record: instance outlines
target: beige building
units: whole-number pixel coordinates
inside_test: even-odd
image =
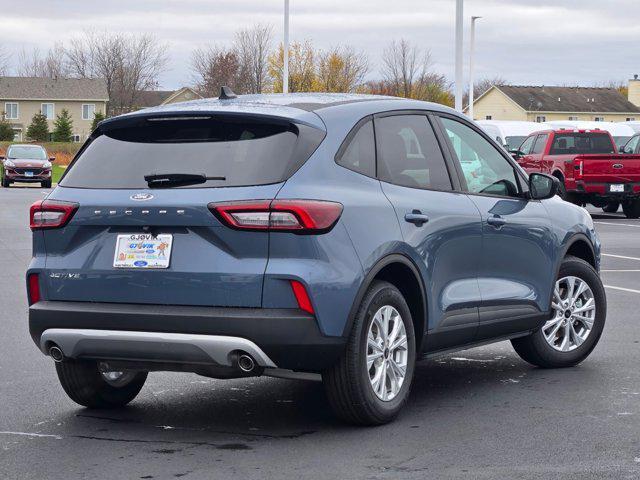
[[[15,141],[26,141],[26,132],[35,114],[41,112],[47,116],[50,131],[53,131],[55,118],[64,109],[68,110],[72,118],[74,141],[84,141],[91,132],[91,126],[96,112],[105,113],[108,96],[105,82],[100,79],[83,79],[19,77],[0,77],[0,106],[3,118],[10,122],[15,132]]]
[[[615,88],[564,87],[495,85],[478,98],[474,103],[474,120],[508,120],[540,122],[566,120],[619,122],[640,120],[640,81],[637,76],[629,82],[628,98]]]
[[[120,109],[113,107],[113,114],[120,114],[145,108],[174,103],[182,102],[201,98],[203,97],[190,87],[184,87],[174,91],[152,90],[138,91],[136,97],[133,108],[127,109]]]

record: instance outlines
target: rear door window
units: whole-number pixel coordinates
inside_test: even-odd
[[[259,121],[242,117],[216,118],[199,118],[147,119],[134,119],[120,126],[116,124],[91,141],[72,164],[59,184],[64,187],[118,189],[134,189],[147,188],[146,175],[175,173],[205,175],[209,177],[224,177],[224,180],[210,180],[202,184],[179,188],[193,188],[261,185],[282,182],[295,172],[308,158],[324,137],[324,133],[314,128],[282,122]]]
[[[616,153],[614,145],[609,135],[605,133],[577,132],[575,133],[571,132],[569,133],[556,133],[550,151],[550,155],[565,155],[588,154],[612,154]]]
[[[336,160],[339,165],[354,171],[370,177],[375,177],[375,139],[373,121],[370,120],[360,126],[356,132],[338,154]]]
[[[426,116],[422,115],[399,115],[379,118],[375,120],[376,141],[378,157],[378,176],[382,181],[406,187],[439,190],[452,190],[452,185],[442,152],[431,126]]]
[[[532,150],[531,153],[534,154],[542,154],[546,145],[548,136],[546,135],[539,135],[536,140]]]

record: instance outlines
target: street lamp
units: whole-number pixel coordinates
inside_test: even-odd
[[[475,30],[476,20],[483,18],[479,16],[471,16],[470,43],[470,53],[469,76],[469,94],[468,115],[473,121],[474,117],[474,68],[475,46]]]
[[[283,80],[283,93],[289,93],[289,0],[284,0],[284,57]]]
[[[455,39],[455,109],[460,112],[462,112],[463,106],[463,16],[464,0],[456,0],[456,16]]]

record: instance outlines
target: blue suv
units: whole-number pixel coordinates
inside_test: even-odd
[[[262,375],[295,378],[321,374],[331,406],[345,420],[359,424],[381,424],[394,418],[408,398],[417,359],[509,339],[522,359],[540,367],[566,367],[578,364],[590,354],[603,331],[607,300],[599,277],[600,243],[588,212],[557,197],[558,180],[541,174],[526,175],[507,153],[467,118],[441,105],[388,97],[308,94],[240,96],[223,88],[222,97],[153,108],[103,121],[84,145],[53,193],[31,207],[33,258],[27,274],[30,333],[38,347],[53,358],[62,387],[74,402],[92,408],[122,407],[136,397],[150,371],[187,371],[218,379]]]

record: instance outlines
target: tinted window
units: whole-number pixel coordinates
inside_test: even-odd
[[[11,146],[7,153],[7,157],[11,159],[17,159],[46,160],[47,158],[45,150],[41,147],[37,146]]]
[[[539,135],[536,140],[533,149],[531,153],[534,154],[540,154],[543,152],[546,145],[548,136],[546,135]]]
[[[550,152],[551,155],[597,154],[609,154],[616,153],[614,146],[608,134],[604,133],[588,133],[556,133]]]
[[[533,145],[537,137],[535,136],[530,136],[525,140],[519,148],[520,151],[525,154],[530,154],[533,147]]]
[[[357,132],[348,142],[347,146],[341,152],[336,160],[338,164],[343,166],[349,169],[371,177],[375,177],[375,139],[373,125],[373,121],[368,121],[359,128]]]
[[[518,183],[514,167],[500,153],[492,144],[476,131],[463,123],[447,118],[442,118],[442,122],[450,140],[465,177],[469,192],[506,196],[517,196],[519,192]]]
[[[199,185],[185,188],[222,187],[276,183],[285,180],[307,159],[323,138],[323,133],[312,128],[279,123],[266,123],[238,117],[234,119],[178,119],[158,121],[134,119],[135,124],[114,128],[94,139],[70,167],[60,184],[66,187],[91,188],[122,188],[137,189],[147,187],[144,175],[174,173],[201,174],[212,177],[225,177],[225,180],[211,180]]]
[[[451,190],[452,186],[442,153],[433,131],[426,116],[418,115],[402,115],[377,119],[375,123],[379,165],[378,170],[378,175],[381,180],[398,185],[416,188],[426,188],[442,190]]]

